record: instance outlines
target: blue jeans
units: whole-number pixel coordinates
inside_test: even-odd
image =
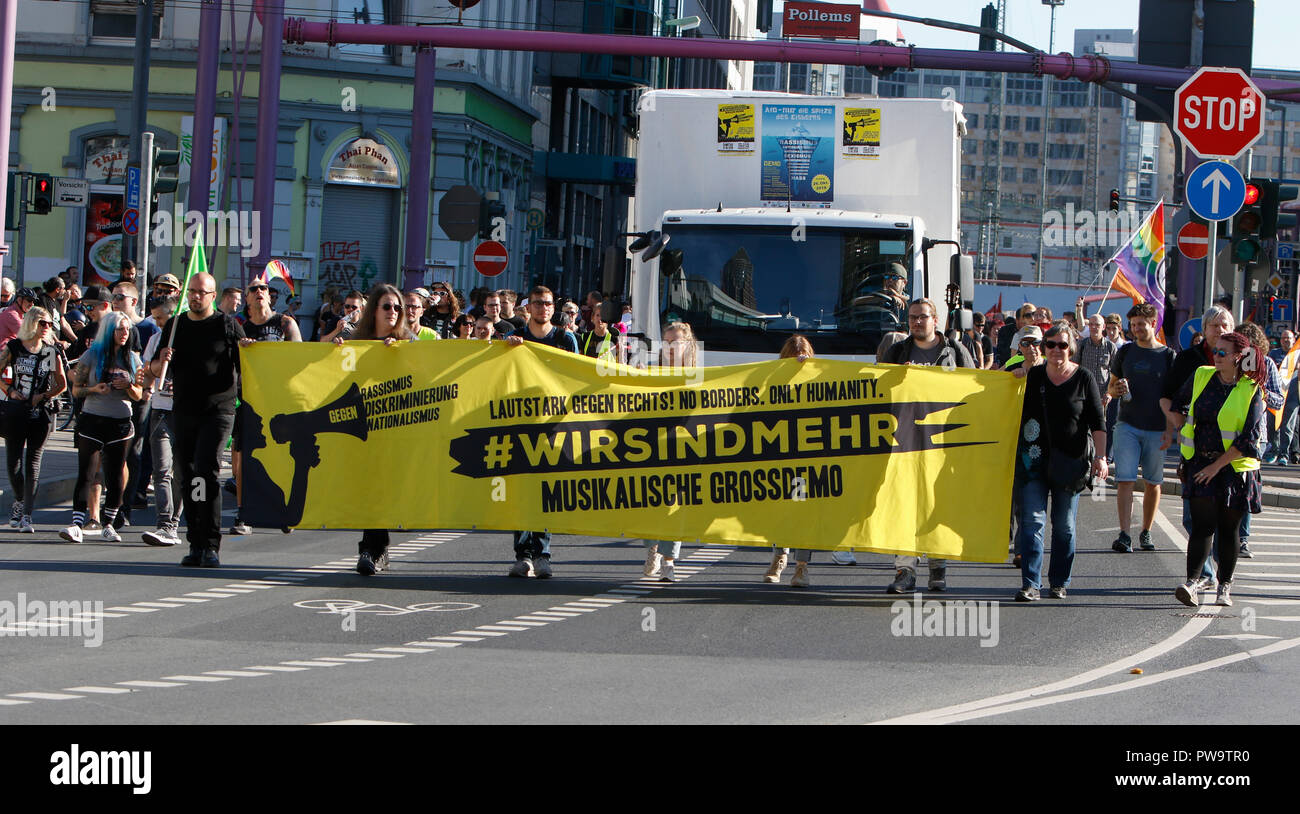
[[[1278,432],[1277,442],[1273,452],[1284,459],[1295,453],[1298,424],[1298,413],[1300,413],[1300,375],[1293,375],[1283,408],[1281,426]]]
[[[1051,559],[1048,575],[1050,587],[1069,587],[1075,550],[1075,524],[1078,494],[1068,490],[1052,489],[1044,479],[1032,477],[1019,484],[1020,526],[1017,549],[1021,556],[1022,589],[1040,588],[1049,495],[1051,503],[1051,522],[1052,528]]]
[[[534,559],[540,556],[550,556],[549,546],[551,537],[550,533],[546,531],[537,532],[531,531],[515,531],[514,536],[514,551],[517,560],[525,558]]]

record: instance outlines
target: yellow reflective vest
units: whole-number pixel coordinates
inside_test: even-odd
[[[1219,411],[1217,421],[1225,451],[1231,446],[1245,426],[1251,402],[1258,387],[1250,378],[1242,376]],[[1196,402],[1215,371],[1214,366],[1202,366],[1195,371],[1192,393],[1187,419],[1181,430],[1180,448],[1183,458],[1190,460],[1194,455],[1194,411]],[[1242,457],[1230,462],[1235,472],[1242,472],[1259,469],[1261,463],[1255,458]]]

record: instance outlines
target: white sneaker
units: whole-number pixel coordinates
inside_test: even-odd
[[[648,577],[655,576],[660,572],[661,564],[661,556],[657,550],[657,546],[652,546],[647,549],[646,559],[643,571],[644,575]]]
[[[772,560],[768,570],[764,576],[764,582],[771,584],[775,584],[779,583],[782,574],[788,563],[788,555],[778,552],[774,552]]]
[[[104,526],[101,532],[102,540],[113,542],[121,542],[121,536],[111,523]]]
[[[533,560],[533,576],[539,579],[546,579],[552,576],[552,570],[549,556],[541,556]]]
[[[533,572],[533,561],[527,558],[523,558],[517,560],[508,572],[509,577],[517,577],[524,578],[532,576]]]
[[[83,532],[82,527],[74,525],[63,529],[59,532],[59,536],[66,541],[72,543],[83,543]]]
[[[675,576],[675,565],[673,561],[664,559],[660,572],[660,581],[671,583],[676,581]]]
[[[30,516],[23,516],[18,527],[18,533],[34,533],[34,528],[32,524]]]
[[[857,562],[853,552],[850,550],[848,551],[835,551],[831,553],[830,558],[833,564],[847,566],[855,566]]]
[[[147,544],[153,546],[172,546],[179,545],[179,539],[165,527],[161,527],[153,531],[146,532],[142,534],[142,540]]]

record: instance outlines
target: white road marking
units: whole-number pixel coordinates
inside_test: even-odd
[[[185,686],[183,683],[147,680],[132,680],[128,681],[114,682],[122,686],[146,688],[163,688]]]
[[[37,700],[67,700],[84,698],[84,695],[66,693],[46,692],[22,692],[9,694],[9,697],[15,698]]]
[[[165,680],[169,680],[187,682],[217,682],[230,680],[231,676],[207,675],[174,675],[162,677]]]
[[[1278,639],[1281,637],[1268,635],[1247,633],[1238,633],[1236,634],[1228,634],[1210,635],[1203,638],[1210,639],[1245,640],[1274,639]]]
[[[118,687],[90,686],[80,686],[76,687],[65,688],[65,692],[74,693],[118,694],[123,693],[131,693],[130,689]]]

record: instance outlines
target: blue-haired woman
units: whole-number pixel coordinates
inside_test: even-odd
[[[78,475],[73,498],[73,524],[60,532],[60,536],[69,542],[80,543],[87,514],[87,490],[97,471],[102,471],[105,487],[102,538],[117,543],[121,538],[113,525],[123,497],[127,448],[134,435],[132,419],[132,403],[143,398],[140,358],[129,347],[132,325],[125,313],[109,312],[101,316],[95,340],[73,368],[71,379],[74,397],[85,399],[77,424]]]

